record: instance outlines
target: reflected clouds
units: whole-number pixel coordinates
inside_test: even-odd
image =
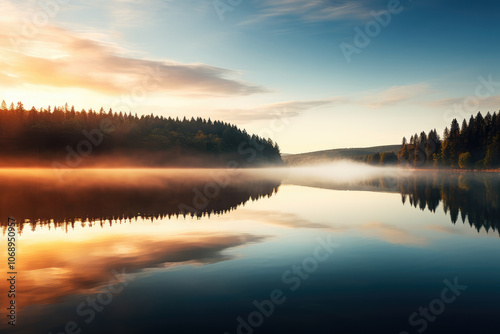
[[[359,226],[358,230],[367,235],[393,244],[410,245],[414,245],[423,246],[428,245],[430,241],[428,237],[419,236],[414,233],[396,226],[389,224],[378,222],[370,222]]]
[[[139,273],[152,268],[164,268],[184,264],[210,264],[235,259],[233,255],[224,254],[224,251],[230,248],[261,242],[266,239],[266,236],[243,233],[239,234],[209,233],[190,233],[162,236],[126,234],[119,234],[109,238],[97,237],[83,241],[59,240],[56,244],[52,243],[35,242],[23,245],[18,271],[22,272],[23,284],[19,286],[19,305],[26,306],[36,304],[49,304],[59,302],[64,296],[94,293],[111,280],[113,270],[120,272],[123,267],[127,274]]]

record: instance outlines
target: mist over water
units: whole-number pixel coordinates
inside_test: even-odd
[[[391,184],[393,188],[396,183],[396,176],[402,173],[396,168],[376,167],[348,161],[339,161],[329,164],[302,167],[258,168],[254,169],[238,168],[203,168],[197,169],[153,168],[119,168],[64,169],[44,168],[0,169],[0,219],[5,231],[6,217],[11,216],[17,217],[23,231],[24,223],[30,223],[33,230],[39,225],[69,226],[73,228],[77,222],[115,222],[139,217],[151,219],[160,219],[173,216],[196,217],[230,212],[250,201],[272,196],[278,192],[280,185],[292,185],[343,190],[381,190],[379,185],[372,181],[382,179],[384,185]]]
[[[287,176],[294,180],[307,181],[320,181],[336,183],[352,183],[364,181],[370,179],[382,177],[396,177],[410,174],[408,170],[401,169],[396,166],[392,167],[386,166],[375,166],[348,160],[339,160],[334,162],[324,164],[307,166],[293,167],[288,169]]]

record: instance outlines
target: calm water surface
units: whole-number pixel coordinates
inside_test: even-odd
[[[13,216],[23,223],[18,227],[17,280],[17,326],[13,329],[6,325],[5,309],[7,286],[3,283],[1,332],[41,333],[414,333],[499,333],[500,295],[500,201],[500,177],[492,174],[459,175],[418,173],[372,175],[366,179],[334,180],[326,174],[274,171],[239,171],[227,177],[227,171],[205,170],[165,170],[71,171],[59,179],[52,171],[0,171],[2,242],[1,262],[6,263],[6,217]]]

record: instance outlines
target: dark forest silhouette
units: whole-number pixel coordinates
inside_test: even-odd
[[[438,134],[436,129],[411,136],[409,142],[404,136],[399,152],[378,152],[353,158],[373,165],[393,165],[397,164],[415,167],[450,168],[471,169],[495,169],[500,167],[500,117],[496,112],[492,115],[488,112],[485,117],[479,112],[475,117],[471,116],[468,122],[464,118],[461,127],[455,118],[452,122],[450,128],[446,128],[442,138]]]
[[[426,134],[425,132],[411,136],[409,141],[404,137],[398,156],[400,162],[407,162],[414,166],[432,166],[436,168],[445,167],[468,169],[483,169],[496,168],[500,167],[500,117],[496,112],[492,115],[488,112],[485,117],[479,112],[475,117],[471,116],[468,122],[464,118],[461,127],[456,119],[453,119],[450,128],[445,128],[442,140],[435,129]]]
[[[121,172],[112,171],[102,176],[102,172],[80,171],[66,175],[63,181],[58,181],[54,173],[49,171],[45,175],[35,174],[28,177],[22,174],[0,176],[0,218],[0,222],[5,232],[7,217],[13,216],[19,224],[20,233],[27,223],[34,229],[38,226],[49,226],[53,223],[55,227],[68,229],[81,224],[86,225],[119,223],[140,217],[144,219],[154,220],[178,217],[201,217],[230,212],[248,201],[271,196],[277,192],[280,185],[280,179],[238,170],[227,172],[222,170],[216,175],[194,171],[183,172],[179,170],[165,173],[127,170]],[[82,179],[86,182],[76,182]]]
[[[274,163],[282,164],[279,147],[272,140],[249,134],[233,125],[220,121],[215,121],[199,118],[183,119],[151,115],[143,116],[121,113],[105,112],[103,108],[98,112],[91,109],[78,111],[67,105],[65,107],[45,108],[26,110],[21,102],[9,107],[3,101],[0,110],[0,155],[2,161],[17,164],[28,164],[30,158],[36,161],[30,165],[47,165],[57,161],[65,167],[73,167],[92,164],[96,160],[108,158],[105,164],[112,164],[114,159],[121,166],[126,157],[132,165],[155,166],[220,166],[230,161],[237,161],[241,166]]]

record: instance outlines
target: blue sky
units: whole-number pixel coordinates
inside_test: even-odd
[[[492,1],[410,0],[368,1],[284,0],[182,0],[109,0],[68,0],[12,1],[0,0],[4,14],[0,21],[0,88],[7,103],[23,100],[26,106],[62,105],[67,102],[78,108],[110,108],[140,114],[152,113],[175,116],[198,116],[224,120],[277,141],[284,152],[295,153],[334,148],[367,146],[399,143],[403,136],[434,128],[441,132],[454,116],[460,119],[479,112],[500,110],[500,74],[498,60],[500,45],[499,5]],[[357,31],[365,32],[369,45],[355,44]],[[357,52],[345,57],[340,45],[357,47]],[[373,17],[376,13],[391,21],[379,22]]]

